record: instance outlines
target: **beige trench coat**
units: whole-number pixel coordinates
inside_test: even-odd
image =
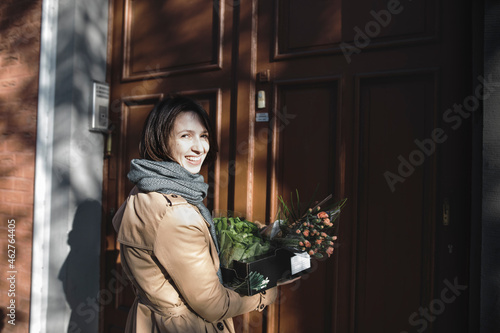
[[[129,313],[125,332],[180,332],[184,333],[209,332],[234,332],[232,317],[255,310],[261,311],[276,299],[277,291],[275,287],[254,296],[242,296],[223,286],[217,276],[219,261],[216,249],[209,231],[209,226],[196,207],[178,195],[165,195],[155,192],[143,193],[134,188],[113,219],[113,223],[118,232],[118,241],[121,245],[121,259],[124,270],[132,282],[136,293],[136,299]]]

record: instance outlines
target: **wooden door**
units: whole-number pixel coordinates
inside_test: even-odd
[[[102,261],[103,280],[102,287],[104,291],[112,291],[113,298],[102,302],[101,332],[123,332],[128,311],[134,299],[131,286],[123,276],[120,263],[119,248],[111,221],[113,215],[124,200],[133,186],[127,179],[131,159],[139,157],[138,145],[143,125],[147,115],[157,101],[168,94],[182,94],[198,99],[208,112],[219,142],[219,157],[216,163],[209,167],[204,166],[201,173],[211,185],[206,204],[212,209],[227,209],[228,172],[220,172],[228,169],[229,152],[231,131],[222,131],[230,127],[231,118],[232,70],[233,7],[222,7],[218,1],[180,0],[159,1],[117,0],[112,2],[112,38],[110,75],[111,87],[111,121],[113,125],[111,153],[106,163],[104,202],[107,220],[103,228],[104,239]]]
[[[122,332],[133,296],[127,281],[122,279],[116,236],[109,221],[132,187],[126,179],[130,159],[137,157],[137,144],[143,120],[155,101],[165,94],[176,92],[199,98],[206,107],[218,134],[220,154],[216,165],[202,171],[212,188],[208,203],[210,208],[243,212],[252,220],[272,221],[276,215],[278,194],[286,197],[297,188],[303,198],[309,197],[318,185],[318,198],[332,192],[336,198],[348,197],[348,204],[340,221],[339,246],[331,259],[313,262],[313,272],[295,284],[281,288],[280,300],[262,314],[255,312],[235,318],[237,332],[413,332],[425,328],[430,332],[466,332],[467,311],[467,235],[469,208],[470,132],[465,116],[458,127],[446,111],[470,94],[469,23],[465,1],[339,1],[259,0],[247,1],[113,0],[112,21],[111,106],[114,131],[111,157],[106,162],[104,205],[108,218],[103,227],[103,290],[112,290],[113,299],[103,298],[102,332]],[[260,108],[255,101],[259,91],[266,93],[265,106]],[[443,207],[450,207],[449,224],[443,223]]]
[[[265,124],[256,124],[255,136],[264,138],[256,143],[254,178],[261,180],[253,186],[254,216],[271,220],[276,212],[277,195],[286,196],[297,188],[306,199],[319,184],[318,198],[332,192],[337,199],[348,197],[348,203],[340,222],[339,246],[333,258],[316,262],[312,273],[295,285],[282,288],[281,300],[270,309],[269,331],[276,332],[467,332],[467,239],[469,220],[470,129],[466,122],[450,121],[450,109],[465,100],[470,93],[469,8],[465,1],[403,1],[258,1],[257,91],[264,90],[269,104],[256,112],[268,112],[274,120],[265,138]],[[448,206],[453,217],[443,221],[443,212]],[[264,185],[269,195],[263,198]]]

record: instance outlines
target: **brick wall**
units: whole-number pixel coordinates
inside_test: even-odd
[[[28,332],[30,299],[32,238],[36,131],[40,45],[40,32],[42,0],[37,0],[1,0],[0,5],[0,273],[0,314],[1,318],[0,331],[9,332]],[[8,251],[9,240],[13,243],[11,249],[15,249],[15,261],[9,262]],[[9,315],[12,310],[11,301],[15,301],[15,327],[7,322],[12,319]],[[16,278],[9,281],[10,276]]]

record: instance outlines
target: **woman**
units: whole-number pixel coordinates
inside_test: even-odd
[[[254,310],[261,311],[276,298],[277,292],[275,287],[254,296],[242,296],[223,286],[220,273],[217,243],[211,214],[202,202],[206,196],[208,187],[199,172],[204,161],[212,162],[217,152],[215,137],[204,109],[197,103],[185,97],[170,97],[161,101],[153,108],[146,121],[140,144],[141,159],[133,160],[128,178],[136,185],[113,219],[120,243],[122,266],[133,283],[136,294],[136,299],[127,319],[126,332],[234,332],[232,317]]]

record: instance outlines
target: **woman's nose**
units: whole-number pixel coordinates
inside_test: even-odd
[[[203,150],[203,146],[201,141],[200,138],[195,138],[193,141],[193,143],[191,149],[195,152],[202,152]]]

